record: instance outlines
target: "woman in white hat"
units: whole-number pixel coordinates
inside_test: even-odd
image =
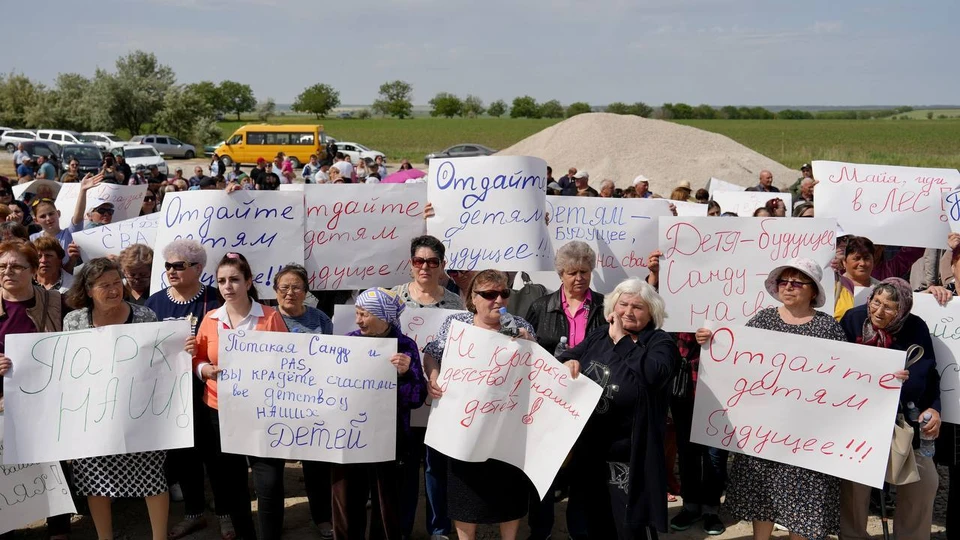
[[[725,503],[729,512],[738,518],[753,521],[753,539],[769,539],[776,522],[790,529],[791,538],[819,539],[839,532],[840,482],[838,478],[814,471],[744,455],[737,455],[734,461]],[[766,289],[773,297],[782,302],[781,306],[761,310],[746,325],[751,327],[824,339],[847,341],[842,327],[829,315],[815,310],[825,304],[825,292],[821,284],[822,269],[815,261],[802,258],[796,258],[770,272],[765,282]],[[702,327],[696,334],[698,343],[703,344],[709,340],[711,331]]]

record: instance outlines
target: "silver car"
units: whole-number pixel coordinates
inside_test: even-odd
[[[157,149],[160,154],[175,157],[190,159],[196,158],[196,150],[194,146],[183,142],[173,137],[154,134],[136,136],[131,138],[131,142],[137,144],[144,144],[152,146]]]
[[[449,158],[464,157],[487,156],[495,154],[498,151],[479,144],[459,144],[448,148],[442,151],[429,154],[425,156],[424,163],[429,164],[430,160],[436,158]]]

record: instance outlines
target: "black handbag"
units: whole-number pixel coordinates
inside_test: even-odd
[[[679,368],[673,379],[671,386],[671,393],[673,397],[682,399],[689,398],[692,394],[693,389],[692,368],[690,361],[686,358],[681,356]]]

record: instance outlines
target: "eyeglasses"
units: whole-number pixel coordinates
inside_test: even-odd
[[[115,210],[112,208],[97,208],[93,210],[93,212],[98,213],[102,215],[108,215],[112,216],[114,214]]]
[[[891,315],[897,313],[898,309],[897,307],[889,307],[877,300],[874,300],[870,302],[869,306],[872,310],[877,311],[881,311],[887,314]]]
[[[507,289],[503,290],[494,290],[474,291],[474,293],[478,295],[487,300],[494,300],[500,297],[505,300],[509,298],[511,294],[511,290]]]
[[[0,274],[5,273],[18,274],[28,269],[30,267],[26,266],[17,264],[0,264]]]
[[[146,274],[130,274],[124,275],[128,281],[142,281],[149,280],[152,276],[148,273]]]
[[[279,293],[285,295],[289,293],[296,294],[303,293],[305,290],[305,288],[301,286],[281,286],[277,288]]]
[[[806,285],[811,285],[813,282],[800,281],[796,280],[785,280],[777,279],[776,282],[779,288],[787,288],[788,286],[792,288],[799,289],[803,288]]]
[[[428,268],[435,269],[439,267],[441,263],[440,259],[435,257],[430,258],[414,257],[411,260],[412,265],[416,268],[420,268],[427,264]]]
[[[167,271],[173,270],[179,272],[183,271],[187,268],[197,265],[199,263],[180,261],[170,263],[172,262],[165,262],[164,266]]]

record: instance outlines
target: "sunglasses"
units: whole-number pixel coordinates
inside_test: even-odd
[[[474,291],[474,293],[478,295],[487,300],[494,300],[499,297],[505,300],[509,298],[511,294],[511,290],[507,289],[503,290],[494,290]]]
[[[114,214],[115,210],[112,208],[98,208],[93,210],[93,212],[98,213],[102,215],[108,215],[112,216]]]
[[[187,268],[197,265],[198,263],[179,261],[174,263],[166,262],[165,261],[164,266],[167,271],[174,270],[179,272],[183,271]]]
[[[411,260],[412,265],[416,268],[421,268],[425,264],[431,269],[435,269],[439,267],[441,263],[440,259],[435,257],[430,258],[414,257]]]
[[[53,199],[49,198],[40,198],[32,201],[31,206],[35,207],[42,203],[49,203],[54,204],[55,202]],[[4,193],[0,192],[0,196]]]
[[[814,282],[810,282],[795,280],[785,280],[778,279],[776,282],[779,288],[784,288],[788,286],[796,289],[800,289],[807,285],[810,285]]]

